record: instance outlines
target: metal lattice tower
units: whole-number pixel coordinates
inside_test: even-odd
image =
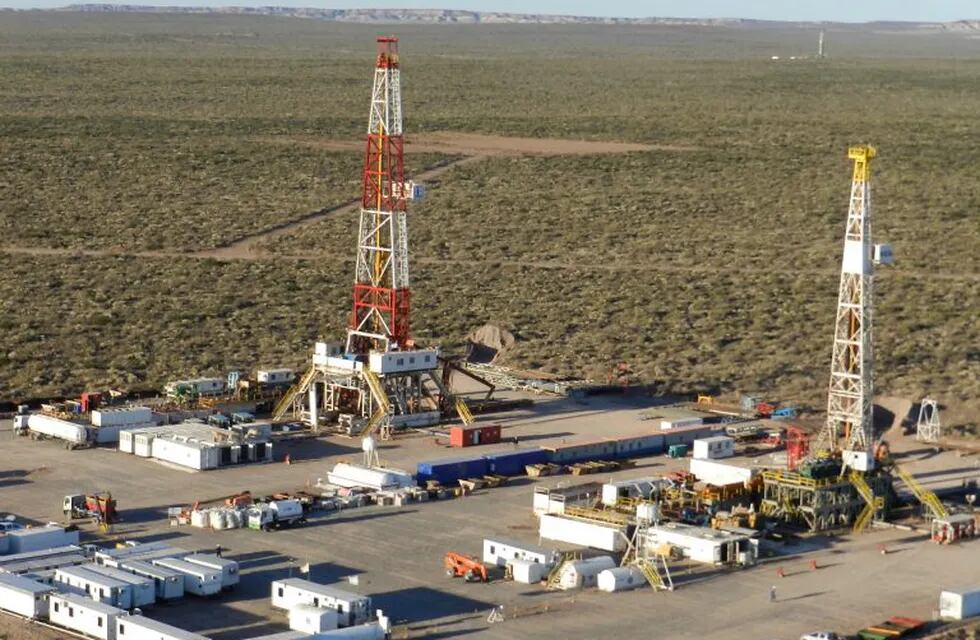
[[[938,403],[935,399],[925,398],[921,401],[916,428],[916,440],[923,442],[938,442],[942,437]]]
[[[400,74],[397,37],[379,37],[366,144],[355,278],[353,289],[353,307],[346,348],[348,353],[363,355],[372,350],[385,351],[406,346],[409,340],[409,321],[410,301],[406,207],[406,189],[404,169]]]
[[[846,227],[833,347],[828,400],[827,423],[819,438],[815,451],[824,450],[837,451],[840,439],[844,439],[843,456],[844,466],[860,471],[870,470],[874,466],[873,443],[873,354],[872,350],[873,250],[871,242],[870,165],[877,152],[872,146],[858,146],[848,149],[848,157],[854,161],[850,203]]]

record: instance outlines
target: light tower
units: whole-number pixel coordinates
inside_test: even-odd
[[[838,451],[840,439],[844,441],[841,456],[844,467],[859,471],[868,471],[874,468],[872,307],[873,299],[873,262],[891,262],[891,252],[887,245],[872,246],[870,189],[871,161],[877,155],[874,147],[865,145],[850,148],[847,155],[854,163],[850,202],[846,226],[835,327],[828,398],[827,423],[818,440],[816,450]]]
[[[370,350],[383,351],[408,347],[410,302],[406,199],[412,195],[405,182],[399,58],[397,37],[379,37],[367,134],[356,264],[353,291],[353,306],[346,351],[351,354],[366,355]]]

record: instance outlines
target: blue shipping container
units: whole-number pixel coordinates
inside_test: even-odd
[[[451,484],[462,478],[481,477],[487,473],[488,464],[481,454],[473,457],[461,457],[430,461],[418,462],[417,467],[417,479],[421,484],[428,480],[437,480],[443,484]]]
[[[488,472],[496,474],[510,476],[526,475],[525,466],[532,464],[541,464],[547,462],[547,451],[538,447],[533,448],[488,454],[484,456],[488,464]]]

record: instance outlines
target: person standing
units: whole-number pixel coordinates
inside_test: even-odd
[[[776,600],[776,589],[775,585],[774,585],[770,587],[769,594],[769,602],[775,602]]]

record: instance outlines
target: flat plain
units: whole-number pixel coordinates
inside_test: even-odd
[[[357,194],[375,35],[389,31],[401,36],[409,173],[442,166],[410,220],[415,335],[422,341],[459,349],[470,331],[490,321],[518,337],[504,363],[602,380],[618,361],[666,393],[759,391],[790,402],[819,406],[823,401],[850,171],[845,151],[850,144],[875,143],[874,234],[895,247],[898,263],[877,278],[877,384],[879,391],[916,398],[933,393],[951,407],[969,407],[980,394],[980,251],[980,169],[975,142],[980,138],[980,41],[966,34],[842,27],[828,31],[828,59],[814,59],[815,27],[364,26],[256,17],[6,12],[0,26],[0,398],[6,400],[74,393],[87,387],[159,385],[168,379],[262,365],[302,365],[313,339],[340,337],[348,314],[356,217],[345,205]],[[228,250],[247,239],[248,251]]]

